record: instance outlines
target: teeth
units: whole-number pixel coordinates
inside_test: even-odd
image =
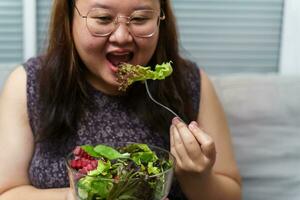
[[[111,53],[114,55],[119,56],[123,56],[131,54],[129,53]]]
[[[115,52],[117,53],[111,53],[107,54],[107,58],[113,65],[117,66],[121,63],[123,62],[127,62],[131,60],[132,53],[127,53],[129,52],[123,53],[119,53]]]

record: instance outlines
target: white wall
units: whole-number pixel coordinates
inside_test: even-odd
[[[300,74],[300,0],[285,0],[284,16],[283,25],[283,29],[281,46],[280,67],[280,74]]]
[[[23,49],[23,59],[26,60],[30,58],[31,57],[36,55],[37,46],[37,42],[36,37],[37,37],[36,20],[36,0],[23,0]]]

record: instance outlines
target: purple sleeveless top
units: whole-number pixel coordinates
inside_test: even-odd
[[[169,141],[165,141],[158,133],[154,132],[137,116],[135,112],[124,106],[125,103],[122,97],[106,95],[90,86],[89,91],[90,98],[95,102],[93,107],[86,108],[86,115],[80,120],[75,141],[64,144],[64,151],[66,156],[76,145],[88,144],[111,143],[115,141],[132,142],[138,142],[145,143],[165,148],[169,148]],[[29,178],[32,185],[38,188],[54,188],[69,187],[69,182],[63,156],[52,152],[48,148],[44,143],[36,143],[34,153],[29,168]],[[37,76],[41,65],[41,58],[32,58],[23,64],[27,74],[27,101],[29,121],[34,136],[36,136],[39,121],[40,107],[38,104],[39,95],[38,90]],[[186,76],[190,85],[194,111],[197,113],[200,99],[200,82],[199,69],[195,66],[193,72]],[[56,145],[51,144],[52,147]]]

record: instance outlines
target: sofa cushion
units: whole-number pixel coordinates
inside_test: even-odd
[[[239,74],[237,75],[229,75],[217,76],[212,78],[218,94],[224,107],[230,127],[237,160],[243,180],[243,200],[265,200],[269,199],[276,200],[299,200],[300,196],[300,76],[281,76],[273,74],[261,75],[247,75]]]

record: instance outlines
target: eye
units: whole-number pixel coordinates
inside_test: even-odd
[[[98,16],[92,16],[94,17],[91,19],[95,20],[98,24],[102,24],[106,25],[104,24],[109,24],[113,22],[113,17],[109,15],[100,15]]]
[[[130,21],[132,22],[130,23],[137,24],[143,24],[148,22],[149,20],[150,22],[150,18],[146,16],[133,16]]]

